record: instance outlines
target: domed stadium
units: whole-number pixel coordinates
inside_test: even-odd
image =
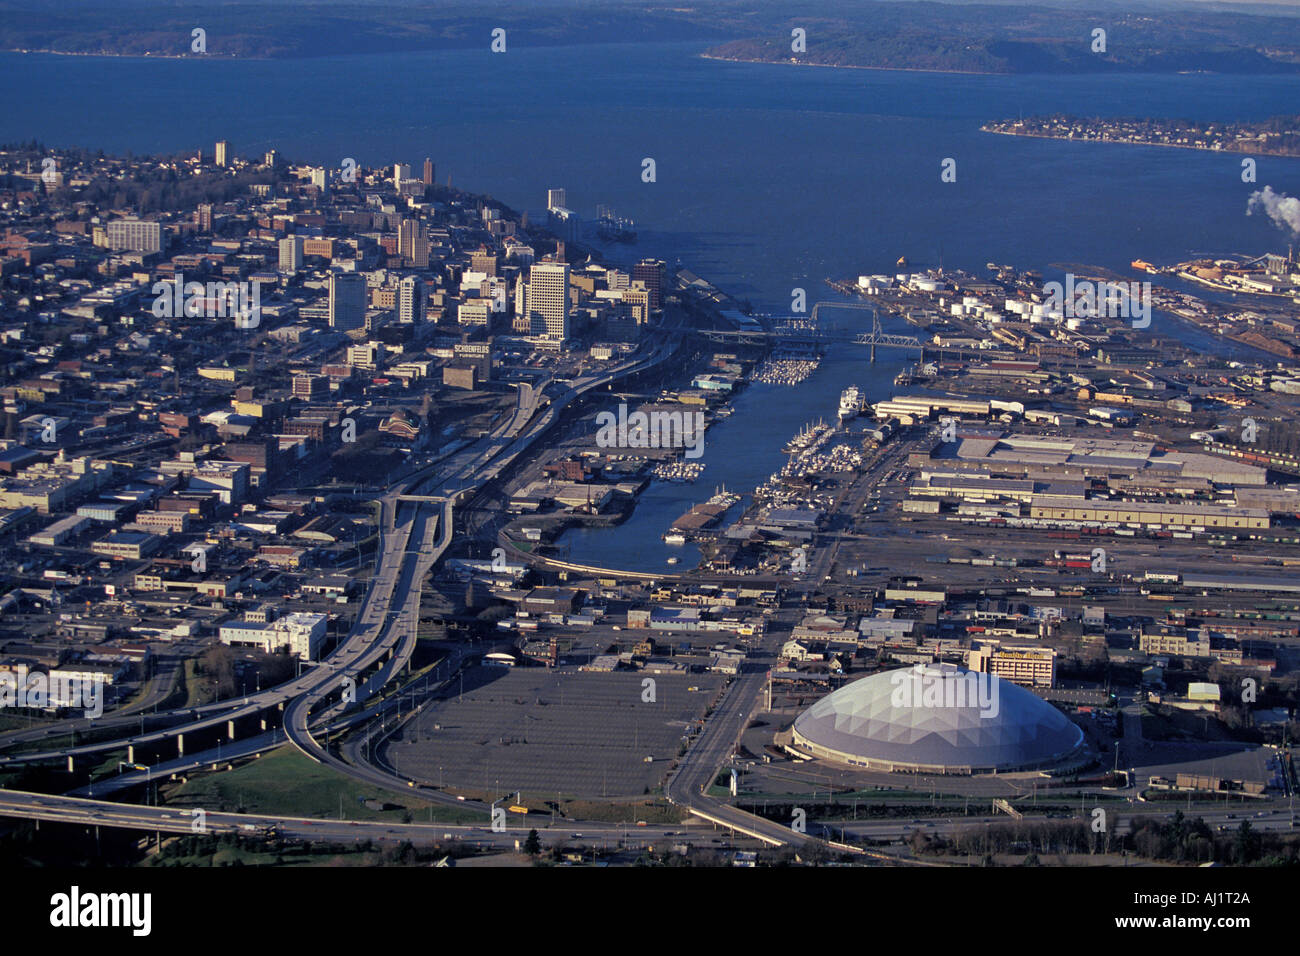
[[[1084,733],[1057,709],[1023,687],[996,677],[951,664],[931,664],[880,672],[850,683],[818,701],[795,720],[792,733],[794,748],[815,757],[874,770],[949,774],[963,774],[1033,769],[1058,764],[1080,752]]]

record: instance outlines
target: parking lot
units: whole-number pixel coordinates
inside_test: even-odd
[[[432,704],[386,745],[386,758],[399,772],[435,785],[498,794],[522,790],[526,799],[547,796],[586,797],[639,796],[659,786],[693,722],[701,718],[723,680],[717,675],[645,675],[634,672],[590,673],[569,669],[476,667],[466,671],[463,693],[453,684],[451,698]],[[653,679],[654,701],[647,701],[645,679]]]

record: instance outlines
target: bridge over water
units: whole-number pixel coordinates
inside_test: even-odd
[[[769,322],[761,329],[717,330],[696,330],[698,334],[712,341],[757,345],[782,344],[821,345],[836,342],[863,345],[870,348],[870,362],[876,362],[876,348],[892,348],[914,350],[924,355],[925,345],[914,336],[888,333],[883,331],[876,308],[867,304],[832,302],[819,302],[814,305],[810,317],[813,328],[792,328],[789,322],[800,321],[802,317],[792,317],[782,322]],[[855,334],[824,330],[816,326],[823,308],[852,311],[869,311],[872,316],[872,331]]]

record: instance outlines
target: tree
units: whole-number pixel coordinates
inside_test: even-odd
[[[1236,854],[1236,863],[1241,864],[1249,863],[1257,854],[1259,847],[1259,841],[1253,833],[1249,820],[1243,820],[1237,833],[1235,842]]]
[[[537,829],[531,829],[524,844],[524,852],[530,856],[536,857],[540,854],[542,849]]]

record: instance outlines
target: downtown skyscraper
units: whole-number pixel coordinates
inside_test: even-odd
[[[531,333],[561,340],[568,339],[570,314],[569,295],[570,266],[566,263],[542,262],[531,265],[527,296],[527,306],[530,316]]]

